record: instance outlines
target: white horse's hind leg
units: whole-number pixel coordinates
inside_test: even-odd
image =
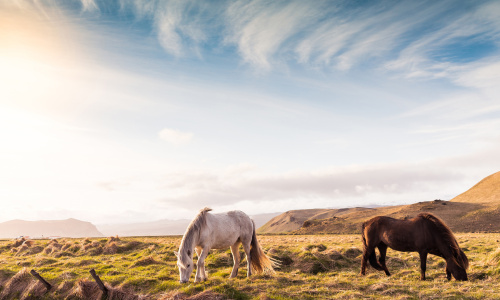
[[[205,270],[205,266],[204,262],[206,257],[207,257],[209,250],[208,248],[203,248],[203,249],[199,255],[199,257],[197,263],[197,267],[195,279],[195,282],[200,282],[207,279],[207,275]],[[198,255],[198,250],[197,253]]]
[[[250,253],[250,243],[243,243],[244,253],[245,251],[247,262],[247,277],[249,277],[252,275],[251,266],[251,258],[252,260]]]
[[[239,248],[240,244],[241,243],[237,242],[231,246],[231,250],[233,257],[234,264],[233,269],[231,273],[230,278],[233,278],[237,276],[238,272],[239,265],[240,261],[240,257]]]

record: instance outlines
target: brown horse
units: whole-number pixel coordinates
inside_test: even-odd
[[[381,270],[385,271],[386,275],[390,276],[385,261],[387,248],[389,247],[394,250],[408,252],[419,252],[421,263],[421,280],[425,280],[426,262],[428,253],[442,257],[446,260],[446,269],[447,279],[450,280],[452,275],[457,280],[467,280],[467,276],[468,260],[465,254],[460,248],[452,232],[443,221],[431,214],[427,213],[421,213],[416,218],[405,220],[401,220],[383,216],[377,216],[367,221],[362,224],[362,237],[364,249],[362,258],[361,271],[361,276],[366,274],[367,259],[371,266],[377,270]],[[378,263],[376,257],[375,248],[379,248],[380,256]]]

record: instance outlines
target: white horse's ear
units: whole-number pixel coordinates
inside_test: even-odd
[[[179,253],[177,251],[173,251],[176,257],[179,257]]]

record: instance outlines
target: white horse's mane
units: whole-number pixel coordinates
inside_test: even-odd
[[[200,233],[200,231],[204,225],[206,225],[206,213],[213,210],[210,208],[206,207],[201,209],[197,216],[194,218],[188,226],[181,242],[181,247],[182,249],[179,254],[182,262],[184,263],[190,259],[193,251],[192,246],[196,235]],[[188,255],[187,250],[191,251],[190,255]]]

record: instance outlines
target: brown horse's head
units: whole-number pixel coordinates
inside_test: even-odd
[[[464,281],[468,280],[467,273],[466,271],[468,267],[469,262],[467,257],[463,251],[461,249],[457,249],[456,253],[454,253],[454,257],[450,258],[452,259],[447,260],[447,264],[446,268],[453,276],[456,280]]]
[[[422,213],[418,216],[428,221],[431,226],[433,234],[434,233],[441,238],[436,240],[438,244],[437,246],[445,259],[447,263],[446,270],[452,274],[455,279],[463,281],[468,280],[466,271],[469,264],[468,259],[464,252],[460,248],[456,239],[449,227],[441,220],[432,214],[426,213]]]

